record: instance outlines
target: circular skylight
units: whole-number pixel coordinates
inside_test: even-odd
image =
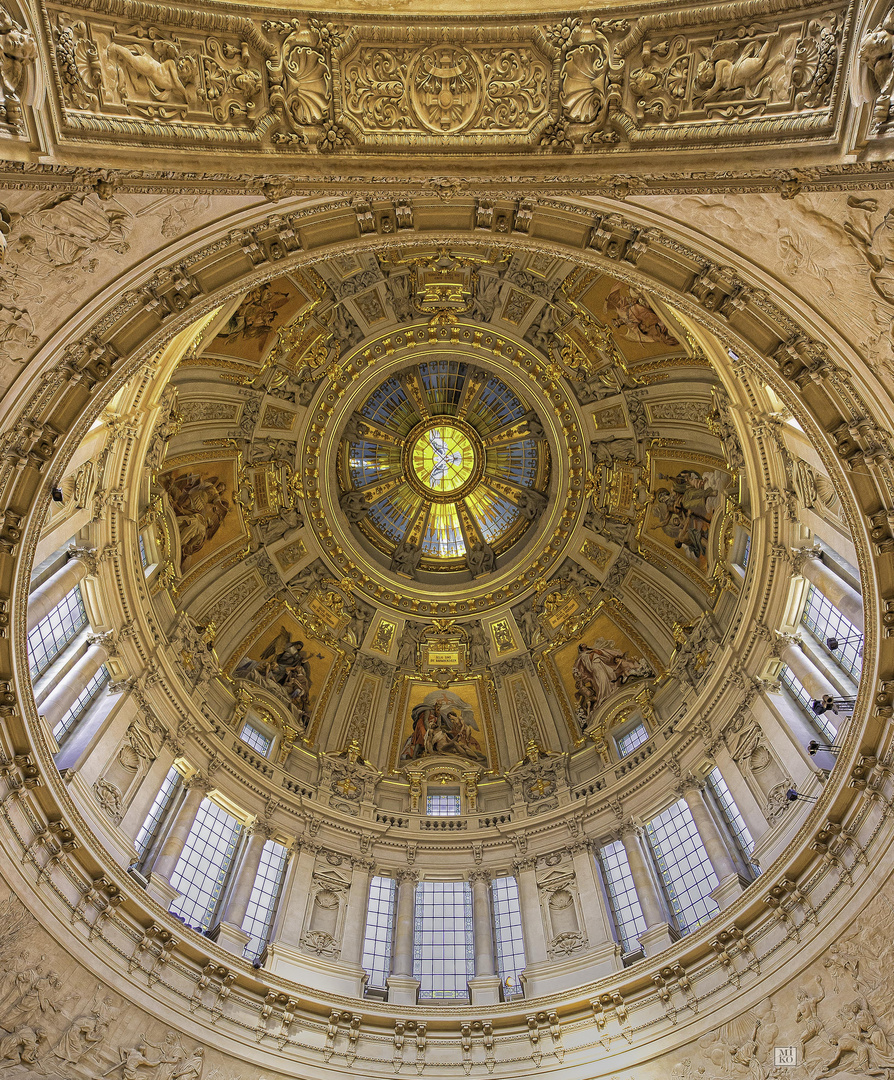
[[[400,571],[470,571],[473,577],[496,568],[496,560],[518,543],[545,506],[549,469],[548,449],[534,411],[499,378],[459,360],[439,360],[422,363],[386,379],[366,399],[350,419],[343,436],[339,467],[343,508],[356,528]]]

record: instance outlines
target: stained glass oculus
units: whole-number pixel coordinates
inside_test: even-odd
[[[419,553],[418,570],[481,573],[496,568],[496,560],[519,542],[539,516],[549,480],[549,449],[542,426],[532,409],[503,380],[457,360],[437,357],[390,377],[368,395],[347,423],[340,448],[338,467],[343,509],[348,508],[350,522],[388,559],[401,544]]]
[[[433,425],[426,425],[424,430],[414,436],[410,450],[411,473],[426,493],[430,492],[436,496],[453,496],[469,485],[475,476],[479,455],[470,432],[463,430],[453,424],[437,423]]]

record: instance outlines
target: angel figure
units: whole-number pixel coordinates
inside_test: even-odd
[[[705,102],[718,99],[722,95],[741,91],[747,99],[757,97],[765,80],[783,59],[772,51],[773,39],[769,37],[762,43],[753,40],[743,47],[738,40],[722,40],[714,44],[708,57],[699,64],[696,73],[696,83]]]

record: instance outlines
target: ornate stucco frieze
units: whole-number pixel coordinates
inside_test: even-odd
[[[328,22],[302,16],[272,19],[98,0],[87,13],[51,3],[46,7],[63,135],[128,143],[157,140],[159,144],[316,155],[397,152],[421,154],[454,149],[543,154],[571,151],[620,153],[643,146],[747,145],[772,135],[788,140],[834,134],[850,21],[848,7],[794,3],[756,22],[738,5],[721,4],[662,15],[635,12],[608,22],[569,17],[557,25],[501,20],[453,26],[447,39],[437,22]],[[876,47],[870,67],[876,82],[886,78]]]

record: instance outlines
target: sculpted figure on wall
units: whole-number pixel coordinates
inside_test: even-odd
[[[195,99],[198,71],[195,58],[183,52],[179,43],[156,35],[147,45],[136,43],[121,44],[114,41],[109,44],[106,51],[107,62],[115,76],[117,92],[122,102],[126,103],[132,98],[140,99],[139,111],[150,117],[170,118],[185,113],[190,103]]]
[[[724,94],[740,93],[749,98],[754,98],[760,93],[766,79],[783,58],[773,51],[774,39],[770,36],[762,41],[754,40],[743,42],[732,40],[722,40],[714,44],[708,57],[699,64],[696,70],[696,80],[699,95],[706,101],[720,100]]]
[[[15,22],[4,8],[0,7],[0,123],[18,132],[23,132],[21,96],[24,86],[28,66],[37,59],[37,47],[32,35],[26,28]]]
[[[873,116],[874,127],[878,128],[888,122],[894,93],[894,8],[885,17],[880,24],[864,35],[860,43],[858,58],[867,69],[877,94]]]

